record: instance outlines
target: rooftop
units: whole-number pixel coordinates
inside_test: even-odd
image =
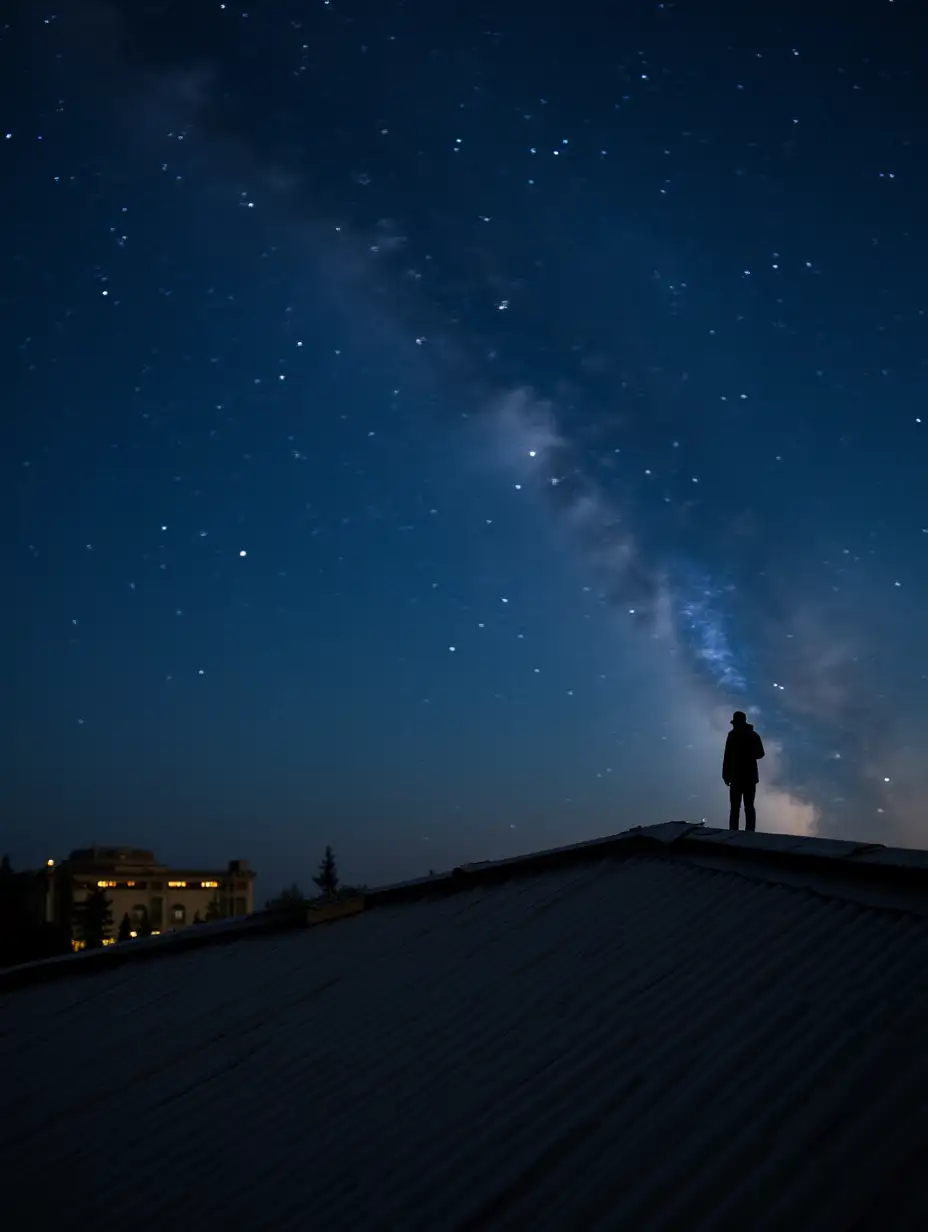
[[[150,873],[170,867],[155,859],[154,853],[149,850],[97,845],[92,847],[75,849],[71,851],[61,866],[75,873],[105,867],[122,867],[137,869],[146,868]],[[242,877],[254,877],[247,860],[236,859],[227,861],[227,870]],[[212,867],[216,866],[189,865],[180,866],[170,866],[175,869],[179,867],[191,868]],[[53,865],[55,861],[50,861],[49,866]]]
[[[97,1229],[193,1222],[218,1215],[226,1228],[305,1228],[307,1209],[327,1228],[601,1228],[902,1229],[923,1227],[928,1193],[928,893],[928,853],[671,823],[519,859],[469,866],[306,913],[270,913],[1,972],[0,1062],[4,1070],[3,1159],[31,1205],[53,1174],[75,1220],[91,1216]]]

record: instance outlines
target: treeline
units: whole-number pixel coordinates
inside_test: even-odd
[[[71,951],[70,931],[67,927],[45,920],[47,879],[40,871],[14,872],[8,856],[4,855],[0,861],[0,968],[62,955]]]
[[[94,887],[81,902],[64,904],[59,899],[54,903],[55,915],[65,906],[64,918],[54,921],[47,921],[48,876],[41,871],[14,872],[8,856],[4,855],[0,861],[0,968],[72,953],[76,941],[83,949],[99,948],[113,940],[113,922],[112,901],[101,887]],[[119,929],[118,940],[128,939],[132,927],[126,915]],[[146,919],[135,924],[137,936],[152,932]]]

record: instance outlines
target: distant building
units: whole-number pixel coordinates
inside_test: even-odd
[[[124,916],[129,916],[132,936],[154,934],[186,928],[198,922],[244,916],[252,912],[255,874],[244,860],[231,860],[225,870],[174,868],[158,863],[152,851],[110,846],[97,846],[73,851],[63,863],[47,870],[44,880],[46,885],[45,920],[63,925],[71,920],[75,909],[94,888],[103,888],[112,905],[113,940]],[[72,947],[79,950],[83,943],[75,936]]]

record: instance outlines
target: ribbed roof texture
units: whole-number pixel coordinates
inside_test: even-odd
[[[748,869],[708,867],[668,851],[602,858],[370,910],[318,928],[258,933],[150,962],[130,962],[8,993],[0,1010],[3,1111],[0,1132],[6,1202],[24,1203],[17,1227],[180,1229],[594,1229],[904,1230],[928,1227],[928,916],[913,911],[881,909],[756,877]]]

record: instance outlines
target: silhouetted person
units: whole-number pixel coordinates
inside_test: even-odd
[[[723,760],[722,777],[730,792],[730,808],[729,827],[733,830],[738,830],[741,805],[743,799],[747,831],[754,831],[756,823],[755,801],[756,787],[759,780],[757,762],[766,755],[760,736],[748,722],[744,712],[736,710],[731,721],[732,730],[727,736]]]

